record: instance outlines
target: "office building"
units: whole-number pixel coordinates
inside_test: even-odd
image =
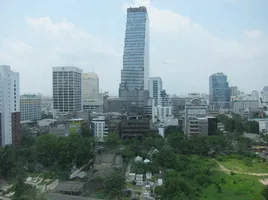
[[[140,109],[141,111],[146,104],[149,97],[149,45],[149,22],[148,15],[146,7],[142,7],[128,8],[127,11],[127,18],[125,36],[124,46],[123,63],[123,68],[121,71],[121,82],[119,88],[119,96],[125,106],[126,109],[130,109],[133,110],[127,114],[129,114],[135,111],[135,107]]]
[[[185,105],[184,124],[184,131],[186,135],[190,136],[199,134],[199,119],[197,118],[203,118],[207,116],[207,109],[208,109],[206,104],[202,104],[202,101],[199,99],[194,99]]]
[[[102,113],[103,111],[103,94],[101,93],[99,93],[99,78],[97,75],[97,74],[90,72],[92,73],[85,73],[83,74],[82,89],[82,95],[83,109],[84,111],[88,111]]]
[[[53,67],[53,106],[57,116],[64,115],[65,115],[72,111],[81,111],[82,109],[82,70],[76,67],[71,67],[66,66],[62,67]]]
[[[165,106],[157,105],[159,106],[155,106],[155,111],[154,111],[156,118],[157,121],[159,122],[163,122],[167,119],[173,116],[172,106]]]
[[[249,109],[249,111],[253,112],[257,112],[259,107],[259,101],[257,100],[236,100],[232,102],[232,108],[235,113],[239,113],[243,112],[247,109]]]
[[[240,95],[240,91],[239,91],[237,86],[230,86],[230,96],[236,96]]]
[[[162,87],[162,79],[159,77],[150,77],[149,82],[149,91],[150,97],[154,99],[154,102],[155,106],[160,105],[161,105],[161,91],[163,90]]]
[[[230,107],[230,93],[229,84],[227,80],[227,76],[222,73],[215,73],[217,74],[212,74],[209,78],[209,103],[211,108],[215,110],[222,109],[229,109]]]
[[[51,96],[44,96],[40,95],[41,99],[41,112],[42,112],[47,115],[50,114],[54,115],[52,114],[54,114],[53,105],[53,97]]]
[[[99,116],[97,117],[92,119],[92,126],[91,124],[92,131],[94,135],[95,138],[99,141],[104,141],[104,139],[107,135],[108,133],[108,126],[106,124],[105,116]]]
[[[10,66],[0,65],[0,145],[3,146],[7,145],[12,144],[19,147],[20,141],[20,100],[19,73],[11,71]]]
[[[149,117],[139,116],[128,116],[121,120],[120,129],[120,134],[123,139],[140,138],[144,137],[145,135],[149,133],[150,129],[150,121]]]
[[[41,119],[41,97],[34,94],[26,94],[20,96],[20,120],[22,121],[26,121],[30,120],[32,121]]]

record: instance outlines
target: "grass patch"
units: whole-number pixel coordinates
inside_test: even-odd
[[[203,200],[228,200],[232,199],[239,200],[252,200],[256,199],[260,200],[264,200],[264,199],[260,193],[264,187],[259,181],[260,177],[258,177],[247,175],[240,174],[232,175],[227,174],[223,172],[217,172],[213,177],[213,181],[219,185],[218,188],[217,186],[216,188],[215,184],[210,185],[206,188],[202,188],[202,193],[200,199]],[[221,189],[219,191],[219,186],[220,186]]]
[[[229,158],[231,159],[227,159],[219,162],[222,164],[222,165],[231,170],[241,172],[260,173],[268,173],[268,163],[257,158],[250,159],[244,160],[246,159]]]

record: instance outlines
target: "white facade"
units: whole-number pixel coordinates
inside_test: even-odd
[[[16,140],[16,137],[19,137],[19,124],[20,118],[19,120],[20,104],[20,96],[19,77],[19,73],[11,71],[10,66],[2,65],[0,65],[0,138],[1,142],[0,143],[2,146],[10,144]]]
[[[159,106],[155,106],[155,114],[157,121],[163,122],[174,114],[171,113],[173,113],[172,110],[172,106],[165,106],[157,105]]]
[[[76,67],[53,67],[53,106],[56,112],[57,117],[58,116],[67,114],[72,111],[81,111],[82,109],[82,70]]]
[[[41,119],[41,97],[36,95],[31,95],[27,94],[29,95],[22,95],[20,98],[20,120],[23,121],[31,120],[32,121]]]
[[[101,93],[99,93],[99,77],[94,73],[85,73],[84,75],[83,73],[82,92],[82,96],[83,110],[86,111],[90,111],[100,113],[104,112],[103,111],[103,94]]]
[[[258,109],[259,105],[259,101],[257,100],[237,100],[232,102],[232,107],[234,112],[239,113],[245,111],[247,109],[249,109],[251,111],[256,111]]]
[[[162,79],[159,77],[150,77],[149,82],[149,93],[151,98],[153,98],[156,106],[159,105],[161,105],[161,99],[162,83]]]
[[[47,114],[49,113],[53,113],[53,97],[47,96],[40,96],[41,98],[41,111]]]
[[[92,121],[94,136],[97,140],[102,141],[104,141],[105,136],[108,134],[108,129],[105,122],[105,117],[103,116],[98,116],[97,118],[93,118]]]
[[[190,135],[194,134],[198,134],[199,130],[199,122],[197,118],[201,118],[207,116],[207,110],[208,106],[206,104],[202,104],[201,100],[199,99],[194,99],[190,101],[192,102],[186,104],[185,109],[185,113],[184,118],[185,116],[184,123],[184,130],[185,134]]]

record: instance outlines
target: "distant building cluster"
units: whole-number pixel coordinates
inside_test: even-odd
[[[166,127],[173,126],[180,127],[188,137],[195,136],[206,136],[215,135],[218,129],[221,130],[221,125],[217,123],[217,113],[233,112],[247,118],[258,117],[262,118],[267,113],[268,101],[268,86],[264,87],[262,91],[254,91],[250,94],[245,94],[236,86],[230,86],[227,76],[221,72],[215,73],[208,77],[209,94],[191,93],[183,96],[171,95],[164,89],[161,77],[150,77],[149,21],[147,9],[143,7],[133,7],[127,9],[126,29],[125,33],[121,75],[121,79],[118,90],[118,96],[111,96],[106,92],[100,92],[99,77],[96,73],[86,71],[74,66],[57,66],[52,68],[52,90],[53,96],[45,96],[38,94],[26,94],[20,95],[19,73],[12,71],[9,66],[0,65],[0,142],[2,146],[10,144],[20,145],[21,125],[34,124],[38,126],[37,130],[63,137],[75,133],[91,134],[102,142],[108,134],[114,132],[124,139],[139,137],[151,132],[157,132],[164,137]],[[268,120],[260,123],[260,130],[268,133]]]

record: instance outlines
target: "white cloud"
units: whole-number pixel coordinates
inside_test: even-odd
[[[109,91],[113,91],[113,89],[118,87],[120,73],[111,75],[115,70],[119,72],[120,70],[120,61],[122,53],[110,45],[103,38],[99,38],[91,35],[82,29],[65,20],[57,22],[53,21],[50,17],[36,18],[26,17],[26,23],[31,31],[31,38],[36,42],[31,46],[19,40],[5,40],[0,43],[0,63],[8,64],[11,65],[13,70],[20,72],[21,78],[21,84],[22,92],[43,92],[47,94],[52,94],[52,66],[65,65],[73,65],[81,68],[86,72],[94,70],[98,74],[101,79],[101,86]]]
[[[201,25],[194,22],[188,17],[172,11],[155,7],[149,0],[139,0],[132,6],[141,5],[146,5],[148,9],[150,21],[150,37],[151,51],[150,70],[152,76],[161,76],[164,82],[164,86],[170,93],[204,92],[208,92],[208,76],[213,73],[222,71],[228,75],[229,81],[232,85],[237,85],[247,92],[254,89],[260,89],[267,84],[268,71],[267,67],[268,63],[268,41],[264,34],[261,30],[249,30],[244,33],[239,40],[224,40],[217,37],[205,29]],[[80,67],[86,71],[90,71],[94,70],[99,75],[102,88],[116,94],[120,78],[120,71],[122,67],[122,48],[120,45],[123,41],[116,41],[116,46],[111,45],[108,40],[95,36],[65,19],[60,21],[55,21],[49,17],[38,18],[26,17],[26,23],[30,31],[30,37],[39,42],[26,44],[19,40],[7,40],[3,41],[0,47],[0,61],[11,65],[16,70],[21,72],[22,87],[25,91],[30,90],[36,92],[42,90],[46,93],[51,93],[51,67],[57,65],[74,65]],[[129,5],[123,4],[124,12]]]

